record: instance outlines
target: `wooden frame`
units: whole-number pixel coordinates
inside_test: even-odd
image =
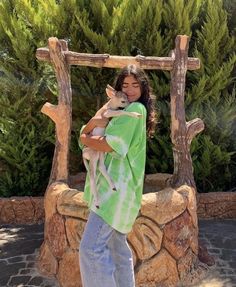
[[[48,39],[48,48],[41,48],[37,49],[36,56],[38,60],[50,62],[53,66],[55,71],[59,89],[58,105],[54,105],[47,103],[42,107],[42,112],[47,115],[55,122],[56,128],[56,143],[52,167],[49,184],[55,181],[59,181],[68,182],[68,168],[69,150],[72,118],[72,96],[70,76],[70,65],[88,66],[100,68],[104,67],[111,68],[121,68],[128,64],[134,64],[143,69],[150,69],[169,70],[171,74],[171,90],[170,94],[171,102],[171,138],[173,146],[174,166],[173,176],[170,183],[174,187],[178,187],[184,184],[195,187],[190,149],[190,145],[193,138],[204,129],[204,123],[199,117],[186,123],[184,103],[186,74],[187,70],[194,70],[200,68],[200,60],[197,58],[188,58],[189,37],[185,35],[177,35],[175,43],[175,48],[171,53],[171,57],[145,57],[140,55],[135,57],[127,56],[114,56],[106,54],[89,54],[72,52],[68,50],[67,42],[53,37]]]

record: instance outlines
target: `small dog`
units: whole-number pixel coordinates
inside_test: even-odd
[[[102,174],[106,179],[110,186],[112,190],[116,191],[116,188],[112,180],[107,172],[106,168],[104,164],[104,153],[92,149],[88,147],[84,147],[82,155],[84,164],[90,176],[90,184],[91,190],[93,194],[96,208],[99,208],[99,201],[97,188],[96,183],[96,174],[97,164],[99,169]],[[141,114],[134,112],[128,112],[119,109],[124,108],[128,106],[129,102],[126,94],[121,91],[114,90],[111,86],[107,85],[106,92],[110,100],[95,114],[96,118],[102,115],[107,118],[118,117],[124,115],[133,117],[138,118],[142,116]],[[103,136],[105,133],[105,128],[95,127],[91,134],[98,136]]]

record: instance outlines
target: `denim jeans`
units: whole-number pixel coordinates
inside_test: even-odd
[[[127,243],[126,234],[120,233],[104,222],[104,220],[93,212],[91,211],[83,234],[79,249],[80,268],[83,287],[135,287],[132,253]]]

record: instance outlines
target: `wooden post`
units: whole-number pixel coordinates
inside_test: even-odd
[[[68,49],[66,41],[60,41],[56,38],[53,37],[48,40],[49,53],[51,61],[53,65],[55,71],[58,84],[59,91],[58,100],[58,105],[54,105],[47,103],[42,107],[41,111],[48,116],[54,121],[56,128],[56,140],[53,161],[51,172],[50,176],[49,185],[55,181],[59,181],[68,182],[68,172],[69,152],[70,140],[71,136],[72,114],[72,96],[69,66],[65,60],[64,51],[67,51]]]
[[[170,94],[171,100],[171,138],[173,146],[174,168],[173,176],[171,180],[171,185],[174,187],[178,187],[184,184],[186,184],[195,188],[195,183],[193,174],[192,161],[190,151],[190,145],[193,138],[204,129],[204,124],[202,120],[198,118],[186,123],[184,102],[185,90],[185,81],[187,69],[188,55],[189,37],[185,36],[177,36],[175,43],[175,49],[172,53],[172,57],[174,61],[173,68],[171,72],[171,90]]]

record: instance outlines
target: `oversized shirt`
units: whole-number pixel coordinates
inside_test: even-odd
[[[105,137],[108,144],[113,150],[113,152],[107,153],[105,157],[105,164],[108,173],[114,183],[117,190],[113,191],[110,187],[107,181],[97,167],[97,175],[96,182],[99,195],[99,209],[95,206],[92,193],[90,189],[89,174],[87,174],[84,192],[84,199],[88,204],[89,208],[98,215],[103,218],[105,222],[118,231],[122,233],[128,233],[131,229],[140,209],[142,196],[146,154],[146,109],[143,104],[137,102],[133,102],[124,110],[139,113],[143,116],[140,118],[135,118],[127,116],[114,117],[109,123],[105,131]]]

